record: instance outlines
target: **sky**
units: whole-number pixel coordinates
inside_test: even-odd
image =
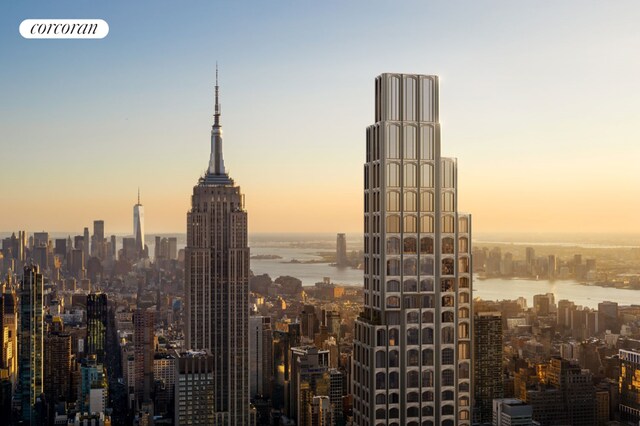
[[[246,196],[250,232],[362,232],[363,172],[366,127],[373,123],[374,78],[385,71],[439,75],[443,156],[458,157],[459,208],[473,215],[474,232],[640,232],[640,25],[639,1],[333,1],[177,2],[173,1],[97,2],[59,0],[55,2],[1,2],[0,13],[0,232],[20,229],[79,232],[96,218],[105,220],[107,234],[132,232],[132,210],[140,186],[145,211],[147,232],[184,232],[192,189],[208,164],[216,60],[219,64],[225,165]],[[17,32],[21,20],[31,18],[96,18],[109,22],[110,34],[103,40],[26,40]]]

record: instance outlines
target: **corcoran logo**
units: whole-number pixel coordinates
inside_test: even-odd
[[[101,19],[26,19],[20,24],[19,29],[20,33],[24,38],[31,39],[101,39],[107,36],[109,30],[109,26],[107,22]]]

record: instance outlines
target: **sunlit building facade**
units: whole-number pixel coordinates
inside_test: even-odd
[[[249,423],[249,259],[247,213],[244,208],[244,196],[226,172],[222,155],[222,131],[218,98],[218,86],[216,81],[214,122],[211,132],[211,152],[208,170],[193,189],[191,210],[187,214],[187,245],[185,249],[186,348],[196,350],[209,350],[214,356],[213,370],[215,387],[214,394],[215,424],[244,425]]]
[[[471,261],[470,257],[471,217],[457,212],[457,168],[455,159],[441,157],[438,112],[438,77],[425,75],[381,74],[375,81],[375,124],[368,127],[366,135],[366,162],[364,170],[365,231],[364,309],[356,321],[353,366],[354,423],[359,425],[424,426],[471,425]]]
[[[636,422],[640,422],[640,352],[636,351],[619,349],[620,369],[619,387],[620,401],[619,409],[623,419]]]

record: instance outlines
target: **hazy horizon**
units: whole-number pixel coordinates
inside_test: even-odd
[[[219,61],[225,164],[245,195],[250,230],[262,232],[362,232],[363,172],[366,127],[374,122],[374,76],[387,71],[440,75],[440,114],[443,155],[459,158],[459,210],[473,214],[473,232],[535,232],[640,233],[640,169],[636,164],[640,154],[638,123],[640,116],[639,2],[604,3],[592,1],[538,2],[390,2],[254,3],[249,7],[228,3],[193,2],[186,8],[169,2],[86,4],[65,0],[53,3],[5,2],[0,5],[0,53],[6,66],[0,68],[0,148],[4,156],[0,174],[4,204],[0,229],[81,229],[92,224],[86,218],[103,218],[109,228],[122,233],[132,228],[132,208],[140,186],[147,229],[165,233],[185,229],[192,188],[208,164],[215,61]],[[22,18],[91,17],[106,19],[111,29],[104,40],[25,40],[17,32]],[[379,31],[391,22],[403,23],[398,31]],[[176,22],[189,22],[178,31],[158,30],[175,26]]]

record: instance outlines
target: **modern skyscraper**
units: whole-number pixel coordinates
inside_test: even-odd
[[[100,258],[101,260],[105,257],[104,248],[104,235],[105,237],[104,228],[104,220],[94,220],[94,231],[92,240],[91,251],[91,256]],[[88,258],[84,260],[88,262]]]
[[[257,396],[270,396],[271,392],[273,365],[273,339],[271,323],[271,318],[267,316],[250,316],[249,321],[249,345],[250,395],[251,399]]]
[[[627,350],[619,349],[620,367],[620,375],[619,380],[620,400],[619,409],[623,419],[635,422],[640,422],[640,384],[637,377],[640,377],[640,352],[631,350]]]
[[[214,354],[215,394],[214,402],[217,424],[241,425],[249,423],[248,323],[249,313],[249,251],[247,237],[247,213],[244,209],[244,199],[240,189],[229,176],[225,170],[222,154],[222,129],[220,123],[219,88],[216,76],[214,122],[211,132],[211,153],[208,170],[193,189],[192,206],[187,215],[187,245],[185,251],[186,327],[186,347],[195,350],[209,349]]]
[[[92,293],[87,295],[87,355],[96,355],[97,362],[101,364],[104,362],[106,343],[106,333],[108,321],[107,300],[107,295],[104,293]]]
[[[425,75],[381,74],[375,81],[375,123],[367,128],[365,176],[365,225],[364,308],[355,325],[353,369],[354,418],[356,425],[471,425],[471,286],[470,263],[471,217],[457,212],[457,167],[455,159],[441,157],[438,112],[438,77]]]
[[[144,405],[151,403],[151,394],[153,389],[154,379],[153,373],[154,357],[154,344],[155,340],[154,327],[154,311],[137,308],[133,316],[134,328],[134,360],[135,378],[134,389],[136,406],[138,410],[142,409]]]
[[[502,370],[503,340],[502,335],[502,317],[500,312],[481,312],[474,315],[473,339],[474,353],[473,357],[475,381],[474,390],[475,416],[474,420],[480,424],[488,424],[492,422],[493,414],[493,399],[504,399],[504,388]]]
[[[144,208],[140,201],[140,192],[138,188],[138,200],[133,209],[133,233],[135,240],[136,244],[136,248],[138,252],[138,256],[142,257],[145,248],[144,217]]]
[[[24,267],[24,272],[20,294],[19,329],[19,384],[18,392],[20,396],[22,412],[22,419],[27,423],[37,424],[35,405],[37,400],[43,392],[43,303],[44,283],[43,276],[39,272],[38,265],[29,265]]]
[[[70,334],[64,332],[64,325],[62,320],[59,316],[55,316],[52,321],[50,328],[44,338],[44,391],[52,413],[55,404],[61,401],[71,402],[76,398],[71,399],[72,352],[72,338]]]

